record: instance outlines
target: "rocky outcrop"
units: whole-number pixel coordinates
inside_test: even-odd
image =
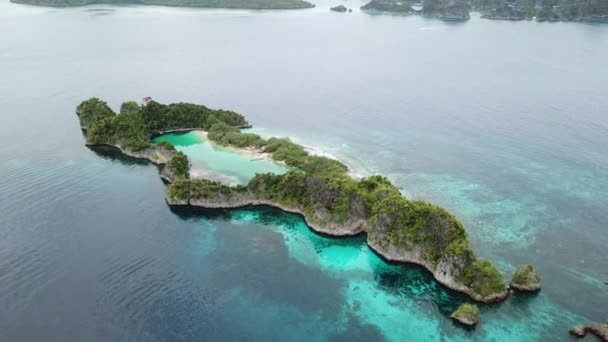
[[[608,320],[604,323],[592,323],[584,326],[582,325],[574,327],[570,329],[570,334],[579,337],[583,337],[588,334],[592,334],[599,338],[600,340],[604,341],[608,341]]]
[[[513,276],[509,287],[519,291],[525,291],[532,292],[539,291],[541,287],[542,278],[532,265],[519,265]]]
[[[343,5],[337,5],[339,6],[331,7],[330,9],[331,11],[338,12],[343,12],[341,13],[347,12],[348,8]]]
[[[507,288],[500,292],[491,294],[485,297],[456,279],[464,266],[464,261],[457,258],[449,257],[444,258],[436,265],[432,264],[424,255],[420,248],[413,247],[409,250],[391,245],[381,246],[373,235],[368,235],[368,246],[377,253],[389,261],[405,263],[416,264],[423,267],[433,274],[435,279],[445,286],[453,290],[464,293],[468,295],[475,300],[480,302],[489,303],[502,301],[508,297],[508,292]]]
[[[479,310],[477,306],[469,303],[465,303],[460,306],[450,317],[458,322],[467,326],[474,326],[478,323],[479,319]]]
[[[307,224],[313,231],[324,234],[334,236],[352,236],[366,231],[367,225],[367,221],[360,217],[351,217],[345,222],[341,224],[332,223],[323,221],[322,216],[312,220],[300,209],[295,207],[277,203],[271,200],[258,198],[249,192],[245,192],[234,195],[223,195],[219,194],[212,198],[191,198],[185,201],[191,206],[209,209],[233,209],[251,206],[267,206],[277,208],[283,211],[300,215],[304,218]],[[184,200],[167,197],[167,203],[171,205],[176,202],[183,206]]]

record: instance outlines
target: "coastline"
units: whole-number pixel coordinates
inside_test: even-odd
[[[250,207],[272,207],[293,214],[301,216],[308,227],[314,232],[320,234],[337,238],[353,236],[365,233],[367,237],[366,244],[371,250],[386,261],[402,264],[413,264],[422,267],[432,274],[433,278],[442,285],[450,289],[467,295],[476,301],[484,303],[493,303],[505,300],[510,295],[507,286],[503,292],[486,297],[481,296],[466,286],[456,283],[452,277],[445,274],[452,274],[449,265],[440,265],[433,270],[432,266],[420,256],[418,252],[405,251],[392,248],[385,250],[372,240],[368,234],[369,221],[360,219],[350,220],[343,224],[331,224],[327,226],[310,222],[305,213],[298,209],[280,204],[270,200],[258,199],[250,195],[232,202],[189,198],[185,200],[177,200],[165,196],[165,202],[171,207],[187,207],[217,210],[223,210],[238,209]],[[163,181],[170,183],[174,180],[172,175],[168,175],[166,165],[171,159],[156,160],[151,157],[153,152],[159,148],[157,146],[138,152],[123,149],[119,146],[107,144],[94,144],[86,143],[88,147],[102,146],[114,148],[131,157],[139,159],[144,159],[161,166],[160,176]],[[232,146],[225,146],[219,145],[208,139],[206,130],[195,129],[190,131],[194,131],[212,144],[230,149],[239,152],[261,157],[275,162],[271,155],[252,148],[245,149]],[[312,149],[308,145],[306,149]],[[446,273],[446,269],[450,272]]]
[[[21,5],[37,7],[60,8],[83,8],[89,6],[101,5],[112,6],[145,6],[149,7],[156,6],[160,7],[177,8],[204,9],[246,10],[259,11],[303,10],[316,7],[316,5],[304,1],[303,3],[295,6],[270,6],[266,7],[244,6],[219,6],[207,5],[199,6],[192,4],[179,4],[163,3],[162,1],[154,2],[137,2],[117,4],[115,3],[104,1],[93,1],[88,3],[70,4],[59,4],[50,2],[19,0],[10,0],[10,3]]]
[[[301,210],[264,199],[256,199],[253,195],[249,194],[232,202],[200,199],[176,200],[165,196],[166,203],[171,207],[188,207],[215,210],[224,210],[239,209],[251,207],[269,207],[278,209],[285,212],[301,216],[309,229],[316,233],[337,238],[366,234],[366,246],[385,261],[401,264],[413,264],[422,267],[432,274],[433,278],[442,285],[452,290],[468,295],[477,302],[488,303],[495,303],[505,300],[510,294],[507,286],[503,292],[486,297],[481,296],[465,286],[457,283],[450,276],[446,276],[446,270],[449,271],[450,265],[441,264],[435,269],[416,251],[410,252],[398,251],[393,248],[383,249],[370,238],[369,229],[369,223],[365,220],[350,220],[342,225],[333,224],[329,226],[312,223]]]

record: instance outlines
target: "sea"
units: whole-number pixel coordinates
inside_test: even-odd
[[[464,24],[414,16],[377,15],[360,11],[363,0],[318,0],[314,9],[290,11],[258,11],[97,5],[73,8],[50,8],[19,5],[0,0],[0,301],[0,341],[568,341],[570,326],[608,318],[608,24],[487,21],[475,13]],[[477,256],[492,260],[508,280],[518,264],[533,263],[543,276],[543,289],[537,294],[515,295],[500,304],[480,305],[480,323],[472,330],[454,323],[449,314],[470,298],[441,286],[422,267],[387,263],[368,249],[364,236],[336,239],[312,233],[301,217],[266,208],[217,211],[169,208],[164,199],[165,187],[154,165],[86,147],[74,109],[84,98],[99,97],[117,111],[122,102],[148,96],[162,103],[189,102],[242,112],[260,135],[288,137],[320,154],[343,160],[357,176],[386,175],[408,198],[432,201],[453,213],[465,226]],[[234,182],[245,182],[257,172],[285,172],[278,166],[183,136],[179,148],[189,153],[198,171],[219,164]],[[328,8],[342,3],[354,12],[334,13]]]

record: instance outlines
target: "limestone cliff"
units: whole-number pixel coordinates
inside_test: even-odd
[[[477,301],[490,302],[502,300],[508,293],[501,276],[490,263],[477,259],[468,246],[461,226],[446,212],[428,204],[413,204],[391,198],[390,191],[374,193],[355,191],[344,185],[336,187],[323,177],[289,174],[285,176],[256,176],[248,186],[232,187],[204,180],[181,180],[171,185],[167,192],[166,201],[171,205],[185,205],[213,209],[228,209],[262,205],[275,207],[285,211],[302,215],[311,229],[317,232],[334,236],[346,236],[367,232],[368,245],[381,256],[392,261],[418,264],[430,271],[439,282],[450,288],[467,294]],[[374,207],[373,203],[384,197],[379,206]]]

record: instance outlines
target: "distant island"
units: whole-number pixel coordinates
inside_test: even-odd
[[[399,14],[415,14],[447,20],[470,20],[470,11],[482,12],[481,18],[500,20],[530,20],[535,19],[539,21],[608,21],[608,0],[425,0],[421,1],[383,0],[373,0],[361,7],[362,10],[370,12],[383,12]],[[415,10],[414,7],[421,7]]]
[[[148,160],[161,166],[161,176],[169,185],[166,192],[166,201],[171,206],[188,206],[212,209],[228,209],[255,206],[269,206],[301,215],[313,231],[333,236],[349,236],[366,233],[368,246],[387,260],[421,265],[432,273],[437,281],[454,290],[462,292],[479,302],[492,302],[504,300],[509,292],[502,275],[490,261],[479,259],[471,249],[464,226],[452,215],[442,208],[423,201],[406,199],[386,177],[372,176],[358,180],[351,177],[346,166],[337,160],[309,154],[303,147],[285,138],[263,138],[257,134],[242,132],[239,127],[250,127],[249,122],[241,115],[231,111],[211,109],[201,105],[182,103],[164,105],[148,99],[143,105],[131,101],[123,104],[118,115],[103,101],[93,98],[81,103],[76,109],[87,145],[93,148],[101,146],[114,148],[129,156]],[[168,142],[152,143],[151,138],[167,132],[181,132],[202,129],[215,144],[256,151],[270,155],[272,159],[292,168],[285,174],[258,174],[245,185],[232,186],[205,179],[191,179],[189,173],[190,164],[186,155],[178,151]]]
[[[251,9],[255,10],[262,9],[301,9],[314,7],[314,5],[304,0],[9,0],[14,3],[31,5],[57,7],[66,7],[83,6],[97,4],[122,5],[149,5],[179,7],[219,8],[234,9]]]

